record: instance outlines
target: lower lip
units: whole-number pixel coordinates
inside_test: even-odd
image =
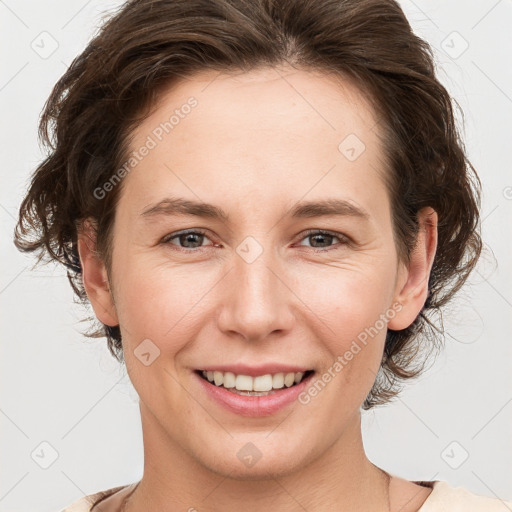
[[[200,376],[197,372],[193,372],[200,384],[209,397],[231,412],[242,416],[251,417],[267,416],[278,412],[297,400],[298,395],[306,389],[314,375],[314,372],[300,382],[300,383],[289,388],[284,388],[266,396],[249,396],[239,395],[230,391],[223,387],[216,386]]]

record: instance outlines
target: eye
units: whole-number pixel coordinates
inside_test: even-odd
[[[342,234],[328,231],[318,230],[307,230],[302,239],[303,240],[309,239],[314,240],[313,244],[320,244],[320,247],[313,245],[313,249],[317,249],[313,252],[324,252],[335,249],[340,248],[336,246],[328,246],[325,248],[321,248],[326,244],[330,244],[334,239],[338,239],[340,243],[336,245],[340,246],[347,245],[350,241],[347,236]]]
[[[170,234],[161,239],[161,243],[175,246],[177,250],[181,250],[185,252],[200,252],[205,245],[203,242],[208,239],[206,231],[199,229],[192,229]],[[325,252],[339,248],[350,243],[350,239],[346,236],[340,233],[333,232],[322,230],[308,230],[303,235],[302,240],[310,239],[313,240],[313,246],[310,247],[316,252]],[[336,238],[340,242],[333,246],[331,245]]]
[[[168,235],[162,239],[161,243],[165,244],[176,245],[178,246],[178,249],[188,250],[188,252],[193,252],[203,246],[203,241],[208,238],[206,236],[206,231],[198,229],[188,230]],[[177,243],[171,242],[176,239]]]

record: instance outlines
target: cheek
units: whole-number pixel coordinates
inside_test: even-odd
[[[374,269],[354,267],[350,268],[335,268],[332,272],[323,274],[322,279],[311,279],[303,285],[303,296],[308,298],[308,303],[319,317],[327,320],[326,322],[333,331],[330,337],[335,344],[337,339],[340,344],[358,335],[362,330],[373,325],[386,310],[389,306],[393,291],[393,275],[387,275]],[[378,325],[382,328],[381,321]]]
[[[315,423],[321,422],[326,433],[335,431],[348,421],[348,416],[358,409],[371,389],[380,366],[386,335],[386,309],[388,305],[383,298],[389,293],[387,280],[374,278],[367,279],[355,274],[349,278],[348,271],[342,278],[330,280],[333,285],[327,292],[316,294],[315,323],[309,322],[309,327],[314,325],[319,326],[319,331],[315,333],[319,343],[318,349],[324,350],[323,364],[318,373],[317,377],[298,399],[308,408],[309,414],[306,420],[311,428],[319,428]]]
[[[373,383],[380,365],[386,337],[388,314],[392,289],[389,277],[382,274],[365,272],[347,271],[343,272],[338,269],[336,274],[333,274],[329,287],[317,288],[315,294],[316,300],[314,308],[315,316],[322,320],[321,332],[317,334],[329,355],[321,374],[331,373],[337,376],[334,388],[340,386],[349,394],[354,394],[355,401],[362,399]],[[355,390],[360,390],[360,397]]]
[[[193,334],[190,330],[191,325],[199,325],[203,305],[201,300],[217,281],[210,273],[197,271],[192,274],[188,265],[154,264],[148,261],[134,259],[119,267],[119,275],[123,275],[116,289],[116,304],[120,325],[124,329],[131,344],[135,344],[146,338],[154,339],[162,350],[164,342],[166,350],[179,349],[179,340],[187,341],[182,331],[187,331],[189,339]]]
[[[116,282],[116,306],[124,338],[132,347],[149,337],[168,353],[175,353],[198,333],[216,308],[222,308],[226,293],[225,287],[233,286],[233,276],[223,281],[224,267],[207,263],[173,263],[166,260],[135,256],[118,260],[116,275],[123,277]],[[384,273],[382,268],[391,268],[387,261],[363,255],[360,260],[327,263],[290,266],[282,269],[282,277],[291,291],[286,306],[292,309],[300,325],[322,344],[332,356],[343,354],[364,330],[373,327],[388,305],[392,290],[393,275]]]
[[[180,371],[179,354],[196,338],[202,327],[201,320],[205,317],[204,306],[201,300],[208,288],[207,281],[191,277],[188,269],[172,268],[168,265],[152,266],[140,261],[126,266],[122,281],[116,290],[117,294],[116,302],[123,338],[126,366],[132,382],[139,395],[146,405],[150,404],[155,410],[185,410],[187,397],[182,392],[175,375]],[[147,367],[141,357],[146,351],[150,354]],[[165,395],[161,393],[163,384],[168,391]]]

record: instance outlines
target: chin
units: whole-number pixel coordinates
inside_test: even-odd
[[[246,434],[230,439],[229,445],[223,446],[218,446],[216,450],[210,450],[207,461],[204,457],[206,453],[196,453],[195,458],[201,465],[214,473],[226,478],[242,481],[266,480],[284,477],[297,472],[306,465],[307,459],[312,458],[312,448],[308,449],[304,444],[298,441],[287,445],[283,444],[283,439],[293,439],[283,431],[281,435],[271,434],[276,437],[270,442],[268,431],[258,434]]]

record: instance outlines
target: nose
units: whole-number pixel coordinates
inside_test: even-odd
[[[294,309],[294,303],[299,302],[289,286],[286,271],[272,256],[270,250],[265,250],[253,261],[234,255],[234,267],[225,278],[223,285],[222,302],[221,310],[218,319],[218,327],[225,335],[233,337],[237,335],[248,341],[258,341],[267,339],[274,333],[284,334],[290,331],[295,322]]]

